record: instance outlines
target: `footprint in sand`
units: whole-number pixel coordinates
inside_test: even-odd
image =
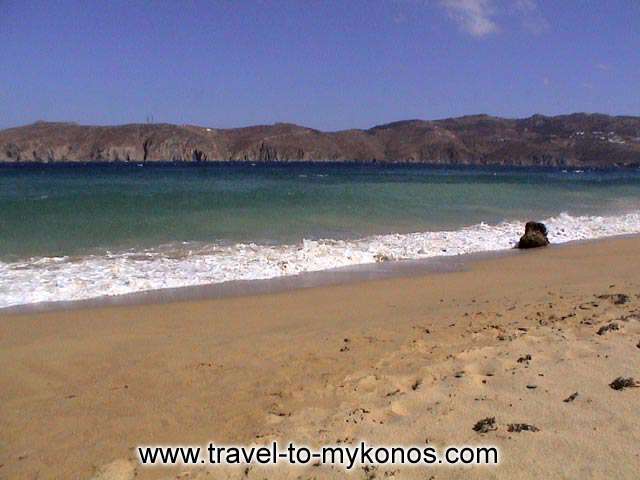
[[[363,392],[372,392],[376,391],[379,387],[379,381],[378,383],[379,378],[375,375],[367,375],[357,380],[356,386],[356,390]]]
[[[132,480],[136,475],[136,470],[135,466],[131,461],[124,459],[120,459],[114,461],[99,468],[98,472],[89,479],[92,480]]]

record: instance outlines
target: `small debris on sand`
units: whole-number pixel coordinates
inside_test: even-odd
[[[617,305],[621,305],[627,303],[629,300],[629,296],[625,294],[619,293],[615,293],[617,294],[606,294],[600,295],[596,298],[607,300],[610,300],[613,304]]]
[[[612,389],[617,390],[622,390],[626,388],[634,388],[640,386],[632,377],[619,377],[609,384]]]
[[[532,356],[530,354],[526,354],[526,355],[521,357],[517,359],[517,363],[521,363],[528,362],[532,360]]]
[[[578,396],[578,392],[575,392],[568,397],[563,400],[563,402],[568,403],[574,401]]]
[[[538,432],[539,428],[533,425],[522,423],[517,423],[513,424],[509,424],[508,427],[508,432],[513,432],[517,433],[525,431],[534,432]]]
[[[537,387],[538,386],[533,384],[530,384],[526,385],[526,388],[529,389],[536,389]]]
[[[619,330],[619,326],[617,323],[613,322],[603,326],[599,328],[597,332],[595,332],[599,335],[604,335],[606,332],[611,331],[615,331]]]
[[[473,430],[477,432],[482,434],[491,431],[497,430],[496,422],[495,417],[488,417],[479,421],[474,425]]]

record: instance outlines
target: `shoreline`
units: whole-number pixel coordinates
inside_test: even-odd
[[[513,248],[500,250],[476,252],[446,256],[436,256],[424,259],[406,260],[397,260],[349,266],[262,279],[239,280],[171,288],[154,289],[117,295],[107,295],[84,299],[23,304],[0,308],[0,316],[118,306],[128,306],[162,304],[189,301],[197,301],[273,294],[318,287],[346,285],[385,279],[407,278],[425,275],[467,270],[476,262],[513,255],[520,255],[527,252]],[[640,237],[639,234],[624,234],[592,239],[576,240],[550,245],[546,248],[554,249],[618,239]]]
[[[106,307],[111,306],[129,306],[173,303],[183,301],[192,301],[274,294],[302,289],[349,284],[391,278],[399,278],[417,276],[430,273],[442,273],[463,270],[466,262],[510,254],[508,249],[490,252],[478,252],[453,256],[434,257],[425,259],[388,261],[349,266],[262,279],[239,280],[171,288],[154,289],[118,295],[108,295],[85,299],[65,301],[31,303],[0,308],[0,314],[17,314]]]

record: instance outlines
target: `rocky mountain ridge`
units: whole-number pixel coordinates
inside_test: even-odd
[[[430,121],[408,120],[381,125],[365,130],[356,129],[333,132],[325,132],[292,124],[280,123],[270,125],[228,129],[209,128],[190,125],[152,124],[133,124],[117,126],[84,126],[73,123],[38,122],[34,124],[0,131],[0,163],[105,162],[150,162],[163,161],[186,162],[243,161],[316,161],[397,162],[466,165],[554,166],[583,167],[640,166],[640,117],[579,113],[552,117],[537,115],[522,119],[510,119],[481,115]]]

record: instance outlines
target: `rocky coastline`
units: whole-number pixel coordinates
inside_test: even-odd
[[[133,124],[118,126],[85,126],[73,123],[41,122],[0,131],[0,164],[100,162],[180,162],[199,163],[225,161],[277,162],[339,162],[414,163],[450,165],[491,165],[587,168],[640,167],[640,118],[581,113],[553,117],[538,115],[523,119],[510,119],[479,115],[432,121],[410,120],[381,125],[365,130],[349,130],[326,132],[287,123],[231,129],[219,129],[187,125],[155,124]]]

